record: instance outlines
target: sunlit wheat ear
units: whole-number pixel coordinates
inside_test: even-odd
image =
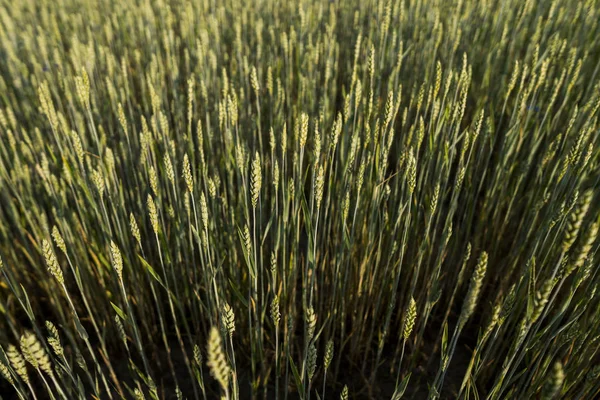
[[[576,240],[584,218],[589,208],[593,195],[593,190],[587,190],[569,215],[565,232],[562,244],[562,248],[564,252],[568,251]]]
[[[255,96],[259,97],[260,88],[256,67],[253,66],[251,70],[250,78],[251,84],[251,86],[254,92]]]
[[[132,212],[129,216],[130,223],[130,227],[132,235],[136,241],[138,245],[142,246],[141,245],[141,236],[139,228],[136,220]]]
[[[128,136],[128,129],[126,117],[121,103],[118,103],[118,116],[119,122],[122,128],[125,135],[126,136]]]
[[[45,324],[49,334],[49,336],[47,339],[48,343],[52,349],[56,356],[61,357],[63,356],[64,352],[63,348],[61,344],[59,334],[57,329],[53,323],[47,320]]]
[[[81,76],[75,77],[76,90],[79,100],[84,107],[88,110],[90,110],[90,85],[88,76],[86,71],[83,67],[81,70]]]
[[[325,348],[325,353],[323,362],[325,370],[328,370],[334,355],[334,346],[333,339],[332,341],[331,339],[327,341]]]
[[[533,300],[533,305],[529,319],[529,323],[532,324],[538,320],[542,313],[548,301],[550,295],[554,286],[554,279],[548,279],[544,284],[540,290],[536,292],[535,296]]]
[[[405,318],[403,330],[403,336],[404,340],[407,340],[412,332],[414,327],[417,315],[417,308],[416,303],[412,295],[405,314]]]
[[[303,148],[305,147],[308,135],[308,131],[309,119],[308,115],[306,113],[302,113],[300,119],[299,141],[300,147]]]
[[[307,326],[307,335],[309,342],[313,339],[316,327],[317,317],[313,308],[309,307],[306,312],[306,317],[305,315]]]
[[[462,329],[474,311],[476,305],[483,280],[486,272],[488,260],[488,254],[484,250],[480,257],[477,265],[472,276],[468,291],[464,301],[462,310],[459,319],[458,325]]]
[[[232,337],[235,330],[235,315],[231,306],[227,303],[225,303],[223,307],[223,320],[224,326],[226,330],[230,337]]]
[[[271,304],[270,311],[271,318],[276,326],[278,326],[280,322],[281,317],[279,301],[279,298],[276,294],[276,297],[275,295]]]
[[[324,167],[320,165],[318,172],[315,182],[315,200],[317,209],[320,209],[323,196],[324,182]]]
[[[54,252],[51,245],[45,238],[42,242],[42,248],[44,255],[48,271],[56,278],[58,282],[62,284],[64,281],[62,271],[59,265]]]
[[[543,388],[542,393],[542,400],[550,400],[557,399],[559,395],[562,388],[565,376],[563,369],[562,363],[558,361],[554,363],[552,370],[547,379],[546,383]]]
[[[92,181],[96,188],[98,192],[101,199],[104,197],[105,189],[105,181],[104,177],[102,173],[99,169],[93,169],[91,175]]]
[[[67,253],[66,245],[65,244],[64,240],[57,227],[53,226],[52,232],[52,236],[57,247],[65,254]]]
[[[193,352],[194,361],[199,368],[201,368],[203,360],[202,359],[202,354],[200,349],[198,345],[194,345]]]
[[[598,222],[594,222],[588,229],[585,234],[585,236],[577,253],[575,258],[571,264],[573,268],[577,268],[581,267],[584,263],[594,244],[596,240],[600,226]],[[573,270],[569,268],[567,271],[567,276]]]
[[[123,278],[122,274],[123,266],[123,261],[121,253],[117,245],[111,240],[110,247],[110,252],[111,250],[113,268],[114,268],[120,280],[124,279]]]
[[[16,373],[25,383],[29,383],[29,377],[27,371],[25,360],[17,348],[13,345],[9,345],[7,351],[7,356],[10,363],[12,367]]]
[[[251,168],[251,197],[252,207],[256,208],[258,201],[261,189],[262,183],[262,175],[261,162],[260,157],[258,152],[256,152]]]
[[[149,177],[151,189],[155,196],[158,196],[158,177],[155,169],[152,165],[149,170]]]
[[[348,400],[349,398],[349,391],[347,385],[345,385],[342,390],[340,396],[340,400]]]
[[[207,364],[210,368],[211,374],[219,383],[222,389],[227,392],[230,373],[230,369],[228,365],[222,348],[221,337],[217,328],[213,326],[210,331],[207,349],[208,359]]]
[[[278,191],[280,176],[280,170],[279,163],[278,159],[275,159],[273,170],[273,179],[274,193],[277,193]]]
[[[0,361],[0,374],[5,379],[12,385],[16,384],[15,383],[13,378],[8,368],[4,363]]]
[[[158,214],[155,203],[151,195],[148,195],[147,199],[147,203],[149,215],[153,231],[154,231],[155,235],[158,235],[159,229]]]
[[[409,154],[407,161],[406,178],[409,194],[413,193],[416,186],[417,173],[416,164],[416,160],[412,150],[412,148]]]
[[[434,191],[431,199],[429,208],[431,216],[435,213],[437,206],[439,198],[440,187],[439,182],[434,189]]]
[[[137,388],[135,388],[134,391],[134,395],[136,400],[145,400],[145,396],[142,391]]]
[[[173,167],[169,153],[165,153],[163,160],[165,168],[165,173],[168,179],[171,183],[172,184],[174,183],[175,175]]]
[[[184,155],[183,164],[183,176],[188,192],[191,193],[193,192],[193,179],[192,175],[190,162],[187,154]]]
[[[29,331],[22,335],[20,341],[20,348],[26,361],[30,363],[34,368],[39,369],[45,372],[49,375],[53,375],[53,372],[49,357],[34,333]]]

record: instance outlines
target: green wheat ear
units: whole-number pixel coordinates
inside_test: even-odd
[[[560,392],[563,385],[564,380],[565,376],[563,369],[562,363],[558,360],[553,366],[552,370],[543,389],[542,394],[542,400],[549,400],[556,399]]]
[[[476,306],[479,294],[486,271],[488,260],[488,254],[484,250],[480,257],[477,265],[472,276],[467,295],[465,299],[459,320],[459,325],[462,329],[472,314]]]
[[[323,360],[325,370],[328,370],[334,355],[334,346],[333,339],[332,341],[331,339],[327,341],[325,349],[324,362]]]
[[[228,391],[228,386],[230,374],[230,369],[228,364],[222,347],[221,338],[218,328],[213,326],[210,331],[207,349],[208,359],[207,364],[210,368],[211,374],[219,383],[222,389],[226,392]]]
[[[568,218],[567,225],[562,244],[562,248],[565,253],[571,248],[577,237],[585,216],[589,208],[593,195],[593,190],[587,190],[572,211]]]

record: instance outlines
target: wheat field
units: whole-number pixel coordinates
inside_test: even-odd
[[[189,399],[262,400],[401,399],[600,399],[600,262],[598,233],[600,221],[600,0],[301,0],[293,2],[272,0],[0,0],[0,399]]]

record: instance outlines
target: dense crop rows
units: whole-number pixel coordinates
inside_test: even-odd
[[[600,279],[598,248],[600,157],[600,3],[596,0],[377,0],[222,0],[1,0],[0,12],[0,393],[3,398],[66,399],[348,399],[593,399],[600,395]]]

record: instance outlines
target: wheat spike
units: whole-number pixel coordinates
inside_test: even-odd
[[[328,370],[334,355],[334,346],[333,339],[332,341],[331,339],[327,341],[325,348],[324,362],[324,366],[325,370]]]
[[[306,312],[307,334],[309,342],[310,341],[311,341],[314,336],[316,326],[317,318],[313,308],[309,307]]]
[[[279,301],[279,296],[275,295],[271,304],[270,310],[271,318],[276,326],[278,326],[280,322],[281,317]]]
[[[62,284],[64,281],[62,271],[59,265],[51,245],[50,242],[44,239],[42,242],[42,248],[44,255],[47,267],[50,273],[56,278],[58,282]]]
[[[147,200],[147,204],[152,227],[155,234],[156,235],[158,235],[159,229],[158,214],[156,206],[154,201],[151,195],[148,195]]]
[[[562,245],[563,252],[567,252],[571,248],[577,237],[583,221],[583,219],[587,212],[593,196],[593,190],[587,190],[577,204],[569,216],[565,233]]]
[[[348,400],[349,398],[349,391],[347,385],[345,385],[342,390],[341,394],[340,395],[340,400]]]
[[[221,337],[217,328],[213,326],[210,331],[207,349],[208,359],[207,364],[210,368],[211,374],[219,383],[224,391],[227,392],[228,388],[230,369],[227,363],[221,342]]]
[[[26,361],[30,363],[34,368],[39,369],[45,372],[52,377],[53,373],[52,366],[50,362],[50,358],[33,332],[28,331],[23,335],[21,336],[20,345],[21,350]]]
[[[260,194],[262,183],[262,177],[261,162],[260,157],[258,152],[256,152],[254,159],[252,163],[251,174],[251,200],[253,208],[256,208]]]
[[[223,319],[225,327],[230,337],[232,337],[235,330],[235,315],[231,306],[227,303],[225,303],[223,307]]]
[[[110,252],[111,250],[113,268],[114,268],[120,280],[124,279],[123,278],[122,274],[123,266],[123,261],[121,253],[117,245],[111,239],[110,246]]]
[[[65,254],[67,253],[65,242],[57,227],[53,226],[52,232],[52,236],[57,247]]]
[[[183,164],[183,176],[188,192],[191,193],[193,192],[193,180],[189,158],[187,154],[184,155]]]
[[[47,320],[45,324],[49,334],[48,343],[56,355],[56,356],[61,357],[63,356],[64,352],[63,348],[61,344],[59,334],[57,329],[53,323]]]
[[[17,348],[13,345],[9,345],[7,351],[7,356],[10,363],[12,367],[16,373],[25,383],[29,383],[29,377],[27,371],[25,360]]]
[[[558,361],[554,363],[551,373],[548,378],[542,392],[542,400],[549,400],[556,399],[560,392],[563,385],[564,380],[565,376],[563,369],[562,362]]]
[[[481,288],[482,282],[486,272],[488,259],[488,254],[484,250],[480,257],[477,265],[472,276],[467,295],[465,299],[459,320],[459,326],[462,328],[474,311],[478,298],[479,292]]]
[[[129,216],[130,223],[130,227],[132,235],[138,244],[140,247],[141,245],[141,236],[139,228],[136,220],[132,212]]]
[[[8,368],[5,364],[0,361],[0,375],[1,375],[12,385],[16,384],[15,383],[13,378]]]
[[[412,332],[415,324],[417,314],[417,310],[416,303],[412,295],[405,314],[405,319],[404,323],[403,334],[404,340],[407,340]]]

